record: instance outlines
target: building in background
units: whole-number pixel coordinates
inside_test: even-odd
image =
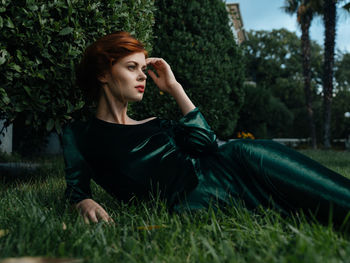
[[[12,142],[13,126],[12,124],[8,126],[6,127],[8,128],[4,128],[5,122],[5,120],[1,120],[0,118],[0,152],[3,152],[8,154],[12,153]]]
[[[232,23],[233,27],[232,26],[232,31],[236,38],[238,44],[240,44],[247,39],[247,37],[244,27],[242,16],[240,10],[239,3],[228,3],[230,4],[226,4],[227,9],[229,13],[229,17]]]

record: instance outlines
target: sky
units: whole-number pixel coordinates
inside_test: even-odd
[[[239,3],[245,31],[254,30],[268,30],[284,28],[288,29],[289,31],[296,32],[299,37],[302,33],[298,27],[296,15],[292,16],[284,12],[281,8],[284,4],[284,0],[226,0],[226,3]],[[337,12],[338,16],[336,42],[336,48],[342,52],[346,52],[350,53],[350,14],[338,8]],[[323,47],[324,42],[324,28],[322,18],[314,18],[310,30],[310,37]]]

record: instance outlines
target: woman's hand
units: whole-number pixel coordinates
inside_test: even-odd
[[[102,221],[109,222],[113,222],[113,221],[109,216],[107,212],[97,203],[94,200],[90,199],[84,199],[75,205],[76,208],[80,213],[83,216],[85,223],[89,223],[91,221],[95,223],[96,223],[102,220]]]
[[[151,77],[160,90],[169,93],[176,101],[184,116],[185,115],[196,107],[188,97],[181,85],[177,82],[175,77],[170,67],[164,59],[158,58],[146,58],[146,65],[152,65],[156,71],[157,75],[152,71],[148,69],[148,73]]]
[[[169,65],[164,59],[160,58],[147,58],[146,60],[146,64],[149,65],[153,66],[157,74],[157,76],[152,70],[148,70],[148,73],[151,77],[160,90],[168,93],[172,95],[172,93],[178,89],[182,89],[181,85],[177,82],[175,77]]]

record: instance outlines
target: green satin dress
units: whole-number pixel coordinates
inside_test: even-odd
[[[135,196],[143,200],[158,196],[165,200],[171,210],[180,211],[208,208],[210,204],[223,206],[233,205],[235,200],[244,203],[248,209],[254,209],[259,206],[273,207],[285,214],[301,209],[315,214],[317,218],[327,221],[331,210],[334,221],[341,222],[350,210],[350,180],[295,151],[278,143],[268,140],[238,140],[226,143],[218,147],[215,135],[198,109],[196,108],[177,121],[156,118],[140,125],[122,125],[107,122],[94,118],[87,122],[76,122],[69,125],[64,129],[63,144],[67,187],[66,196],[72,204],[91,197],[90,179],[92,179],[117,199],[127,201]]]

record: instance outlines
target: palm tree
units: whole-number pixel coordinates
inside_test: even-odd
[[[345,6],[341,7],[349,12],[350,12],[350,11],[350,2],[343,5]]]
[[[315,13],[319,11],[320,7],[319,1],[315,0],[285,0],[285,4],[282,8],[285,12],[294,15],[296,12],[298,23],[302,31],[301,40],[301,44],[303,59],[303,72],[304,86],[305,100],[307,111],[309,123],[310,135],[312,142],[312,146],[315,150],[317,147],[316,134],[315,130],[314,115],[312,107],[311,75],[311,71],[310,60],[311,58],[309,28],[310,30],[311,23]]]
[[[337,9],[336,11],[337,3],[345,1],[339,0],[322,0],[323,4],[323,17],[325,28],[324,56],[324,62],[323,85],[323,92],[324,128],[324,147],[328,150],[331,146],[330,140],[331,136],[330,130],[331,116],[331,106],[333,91],[334,64],[334,56],[336,29]],[[350,10],[350,2],[347,2],[342,8],[348,11]]]
[[[324,63],[323,86],[323,93],[324,127],[324,147],[328,150],[331,146],[330,139],[331,135],[330,133],[331,111],[331,106],[333,91],[333,77],[334,57],[334,53],[336,30],[336,0],[327,0],[323,2],[323,15],[325,28],[324,57]]]

